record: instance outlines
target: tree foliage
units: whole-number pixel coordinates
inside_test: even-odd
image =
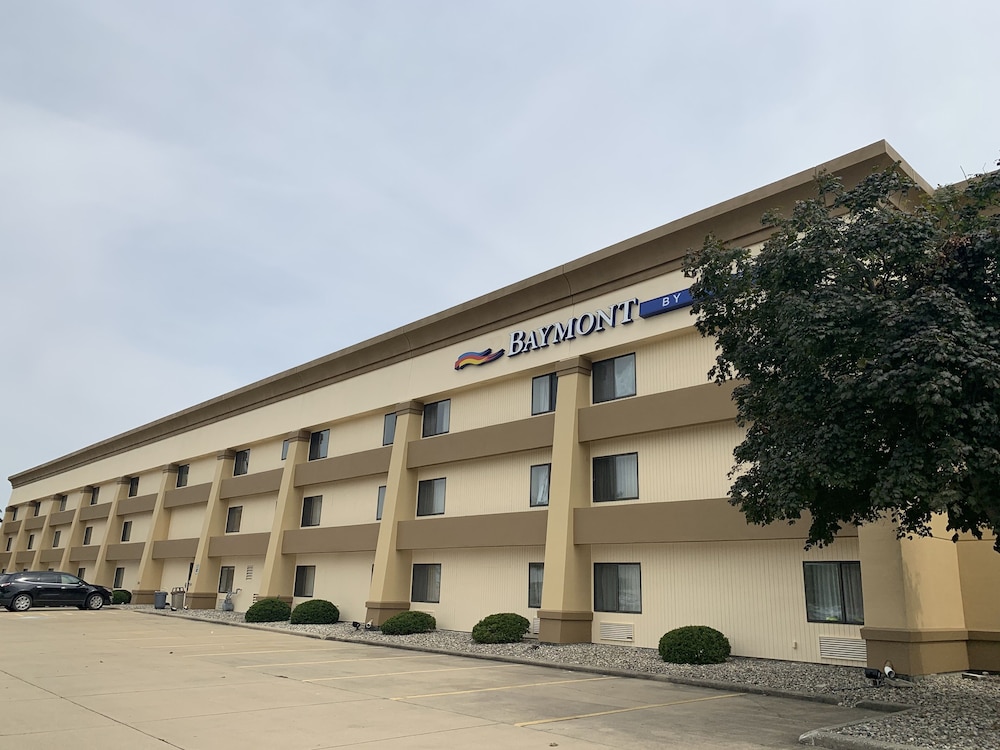
[[[774,231],[759,253],[726,246],[711,236],[685,259],[700,333],[716,338],[717,358],[708,376],[719,383],[734,379],[739,424],[748,430],[744,441],[735,449],[731,501],[754,524],[812,516],[807,545],[830,543],[841,527],[891,517],[900,536],[929,534],[931,518],[943,513],[952,532],[1000,533],[1000,172],[992,172],[925,196],[899,168],[875,173],[850,190],[829,174],[817,176],[817,198],[797,203],[787,218],[769,213],[762,221]]]

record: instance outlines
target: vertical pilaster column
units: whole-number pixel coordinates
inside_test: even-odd
[[[576,545],[574,538],[574,510],[590,505],[590,481],[589,448],[579,442],[578,415],[580,409],[590,404],[591,368],[589,360],[579,358],[564,364],[558,372],[558,384],[551,466],[551,475],[547,524],[542,605],[538,613],[540,622],[539,641],[555,643],[591,642],[593,614],[591,595],[591,554],[589,545]]]
[[[95,563],[95,572],[93,576],[88,576],[91,582],[111,588],[113,586],[114,574],[113,565],[115,561],[108,561],[107,554],[109,545],[119,541],[120,530],[117,518],[117,511],[120,501],[127,498],[131,477],[125,476],[119,478],[116,482],[115,496],[111,503],[108,517],[105,526],[105,534],[100,546],[97,559]]]
[[[158,492],[151,519],[149,532],[147,536],[140,561],[136,587],[133,591],[132,604],[154,604],[154,593],[161,585],[163,562],[154,558],[153,553],[155,542],[167,539],[169,531],[170,513],[165,507],[165,498],[167,490],[176,486],[178,468],[176,464],[170,464],[163,467]]]
[[[74,513],[73,521],[67,528],[64,551],[60,563],[60,570],[75,574],[78,566],[71,567],[71,553],[73,546],[79,546],[82,541],[83,531],[83,526],[80,522],[80,514],[85,502],[89,502],[89,496],[92,495],[93,487],[87,486],[80,491],[80,498]]]
[[[397,523],[415,519],[417,486],[417,472],[407,468],[408,447],[410,442],[420,440],[423,408],[421,402],[410,402],[397,407],[396,425],[380,525],[369,598],[366,602],[367,618],[377,626],[393,615],[410,609],[410,583],[412,564],[412,553],[408,550],[397,550]]]
[[[294,584],[294,559],[281,553],[282,535],[286,529],[295,528],[299,525],[302,492],[294,486],[295,466],[307,461],[310,438],[310,433],[304,429],[286,436],[289,442],[271,529],[260,588],[260,597],[291,597]]]
[[[222,481],[233,476],[235,451],[230,449],[218,455],[215,473],[204,516],[202,529],[195,558],[190,590],[186,596],[187,606],[192,609],[215,609],[218,600],[219,562],[209,557],[211,537],[222,535],[225,529],[227,509],[221,499]]]
[[[893,524],[884,521],[859,527],[859,540],[865,620],[861,635],[867,641],[868,666],[881,669],[888,659],[898,674],[916,675],[960,671],[969,668],[966,624],[957,545],[952,542],[943,517],[935,517],[931,522],[932,536],[897,540]]]

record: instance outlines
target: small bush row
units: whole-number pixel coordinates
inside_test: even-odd
[[[276,598],[265,598],[259,600],[250,606],[245,614],[245,621],[252,623],[279,622],[289,621],[293,624],[331,624],[339,621],[339,609],[329,601],[320,599],[314,599],[301,603],[293,610],[289,604]]]

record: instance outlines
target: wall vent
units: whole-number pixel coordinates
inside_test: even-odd
[[[630,623],[620,623],[600,622],[600,634],[599,636],[601,640],[610,640],[630,642],[634,642],[634,624]]]
[[[857,661],[867,663],[867,646],[866,641],[862,639],[842,638],[819,636],[820,659]]]
[[[536,617],[532,619],[530,630],[530,634],[538,634],[540,629],[540,619]]]

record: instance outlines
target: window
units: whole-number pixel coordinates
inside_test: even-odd
[[[376,520],[381,520],[383,515],[384,505],[386,490],[386,486],[380,486],[378,489]]]
[[[438,603],[440,599],[441,564],[414,564],[412,571],[411,602],[419,602]]]
[[[58,511],[61,512],[66,510],[67,502],[67,495],[58,495]]]
[[[236,452],[234,462],[234,476],[244,475],[248,473],[250,451],[247,449]]]
[[[53,532],[52,547],[55,548],[59,547],[61,539],[61,530],[56,530]]]
[[[235,573],[235,566],[222,566],[220,569],[220,573],[218,593],[229,593],[233,592]]]
[[[604,502],[639,498],[637,453],[629,453],[617,455],[598,457],[593,458],[593,502]]]
[[[424,405],[422,437],[427,437],[442,434],[449,432],[450,420],[450,399]]]
[[[528,590],[528,608],[541,608],[544,565],[543,563],[529,563]]]
[[[861,571],[860,562],[804,562],[804,572],[807,618],[808,622],[841,623],[864,625]]]
[[[185,464],[183,465],[178,465],[175,487],[179,488],[186,487],[188,483],[190,464]]]
[[[29,550],[33,549],[34,542],[35,536],[34,534],[29,534],[27,542],[27,549]]]
[[[599,403],[636,395],[635,354],[631,354],[593,363],[592,370],[593,403]]]
[[[40,515],[40,508],[41,506],[40,502],[34,502],[33,505],[33,516],[36,517]]]
[[[17,520],[17,517],[19,508],[14,506],[11,510],[11,521],[13,521]]]
[[[532,379],[531,414],[535,415],[554,411],[556,407],[556,400],[558,377],[555,373],[545,375],[536,377]]]
[[[6,541],[6,551],[10,551],[12,547],[13,537],[8,537]]]
[[[90,545],[92,541],[93,526],[89,526],[84,528],[83,545],[85,546]]]
[[[129,482],[128,497],[134,497],[138,495],[139,483],[139,477],[130,477]]]
[[[383,432],[382,445],[384,446],[393,444],[396,425],[396,413],[391,413],[384,416]]]
[[[240,531],[242,512],[242,506],[235,506],[228,509],[226,528],[226,533],[234,533]]]
[[[529,505],[533,507],[538,506],[547,506],[549,502],[549,484],[550,480],[551,464],[535,465],[530,467],[530,492]]]
[[[295,597],[313,597],[315,577],[316,566],[296,566],[295,573],[294,590],[293,592]]]
[[[326,458],[328,454],[330,429],[320,431],[311,433],[310,440],[309,456],[308,461]]]
[[[77,569],[77,577],[81,579],[81,580],[85,580],[86,568],[82,567]]]
[[[115,570],[113,588],[118,589],[123,586],[125,571],[125,567],[117,567]]]
[[[98,487],[93,487],[91,493],[90,505],[96,505],[98,501],[99,494],[100,488]]]
[[[445,478],[419,481],[416,516],[438,515],[444,513],[445,507],[445,493],[446,481]]]
[[[594,563],[594,610],[602,612],[641,613],[641,582],[640,563]]]
[[[131,532],[132,526],[132,521],[125,521],[122,528],[121,539],[122,542],[126,542],[130,541]]]
[[[303,498],[301,522],[302,527],[320,526],[322,500],[322,496],[311,496]]]
[[[291,442],[290,439],[285,439],[282,444],[281,457],[282,462],[287,459],[289,448]]]

